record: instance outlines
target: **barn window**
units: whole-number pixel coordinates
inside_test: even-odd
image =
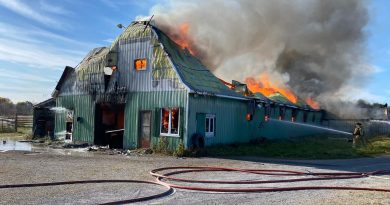
[[[160,134],[163,135],[178,136],[179,134],[179,116],[180,112],[179,108],[165,108],[161,109],[161,125]]]
[[[293,109],[292,112],[292,116],[291,120],[292,122],[296,122],[297,118],[298,110],[297,109]]]
[[[265,104],[265,113],[264,120],[265,122],[269,121],[270,116],[271,112],[271,107],[268,103],[266,106]]]
[[[205,136],[208,137],[214,137],[215,135],[215,115],[211,114],[206,114],[205,121]]]
[[[284,120],[285,114],[285,107],[279,107],[279,120]]]
[[[142,70],[146,70],[147,66],[147,60],[145,59],[138,59],[134,60],[134,66],[135,70],[139,71]]]

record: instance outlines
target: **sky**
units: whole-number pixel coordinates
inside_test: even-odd
[[[107,0],[0,0],[0,97],[10,98],[13,102],[28,101],[36,103],[48,99],[60,77],[65,66],[75,67],[92,48],[104,46],[109,46],[113,39],[120,34],[121,30],[115,26],[120,23],[127,25],[138,16],[148,16],[151,8],[158,3],[165,3],[157,0],[117,0],[113,1]],[[390,85],[388,81],[390,74],[390,1],[386,0],[374,0],[369,2],[370,21],[365,29],[367,36],[367,62],[377,69],[369,83],[358,89],[360,94],[351,98],[359,97],[371,102],[390,103]]]

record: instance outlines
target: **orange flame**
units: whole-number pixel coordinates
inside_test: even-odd
[[[186,49],[193,55],[197,54],[196,53],[194,49],[193,42],[189,35],[189,30],[190,26],[189,23],[182,23],[181,25],[180,23],[179,29],[172,35],[171,36],[174,42],[175,41],[181,48]]]
[[[256,81],[256,79],[249,77],[245,79],[245,83],[247,84],[249,90],[254,93],[259,92],[266,96],[273,94],[278,92],[284,96],[290,101],[294,103],[297,103],[298,98],[297,97],[292,91],[287,88],[283,86],[279,86],[271,81],[268,74],[264,71],[259,77],[259,81]]]
[[[319,109],[320,108],[319,103],[314,100],[314,99],[309,97],[309,98],[306,99],[306,103],[311,107],[314,109]]]

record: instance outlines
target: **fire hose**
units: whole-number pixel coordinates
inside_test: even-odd
[[[149,181],[135,180],[83,180],[79,181],[74,181],[52,182],[45,183],[23,184],[16,184],[4,185],[0,185],[0,189],[18,188],[27,187],[31,187],[52,186],[67,185],[82,184],[86,184],[107,183],[131,183],[146,184],[150,184],[162,186],[166,188],[167,189],[163,192],[153,195],[147,196],[128,199],[103,203],[99,204],[102,205],[107,205],[122,204],[140,202],[159,198],[164,197],[170,195],[174,193],[174,189],[171,187],[161,183]]]
[[[384,174],[390,174],[390,170],[383,170],[371,172],[304,172],[285,170],[257,169],[240,169],[221,167],[165,167],[150,171],[150,174],[156,178],[157,182],[161,183],[174,188],[181,189],[193,190],[211,192],[265,192],[286,191],[309,190],[331,189],[336,190],[360,190],[369,191],[390,192],[390,188],[374,188],[364,187],[342,186],[303,186],[281,187],[259,188],[217,188],[205,187],[182,185],[168,182],[173,181],[191,183],[216,184],[256,184],[279,183],[287,183],[303,181],[325,180],[348,179],[361,178]],[[236,181],[214,180],[198,180],[178,178],[173,176],[178,174],[196,172],[234,172],[247,173],[261,175],[292,176],[311,176],[306,178],[301,178],[277,180],[268,180]],[[174,170],[164,174],[159,174],[161,171]]]
[[[367,191],[390,192],[390,188],[373,188],[365,187],[343,186],[296,186],[280,187],[258,188],[221,188],[205,187],[186,185],[182,185],[174,183],[171,181],[184,182],[188,184],[260,184],[283,183],[288,183],[305,181],[326,180],[349,179],[363,178],[386,174],[390,174],[390,170],[382,170],[370,172],[305,172],[288,170],[270,169],[242,169],[222,167],[185,166],[178,166],[176,167],[166,167],[155,169],[149,172],[151,175],[156,178],[155,182],[151,181],[133,180],[91,180],[73,181],[55,182],[28,184],[20,184],[0,185],[0,189],[47,186],[69,185],[76,184],[109,183],[138,183],[158,185],[166,188],[166,190],[158,194],[142,197],[104,203],[101,204],[107,205],[140,202],[168,196],[174,193],[173,188],[209,192],[229,192],[254,193],[284,191],[311,190],[323,190],[327,189],[336,190],[358,190]],[[174,175],[189,173],[200,173],[203,172],[234,172],[259,175],[282,176],[299,176],[303,178],[267,180],[200,180],[184,178],[174,177]],[[162,172],[167,172],[163,174]]]

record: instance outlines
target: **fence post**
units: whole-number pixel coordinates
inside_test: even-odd
[[[18,116],[19,115],[15,114],[15,125],[14,123],[15,128],[15,132],[17,132],[18,120]]]

